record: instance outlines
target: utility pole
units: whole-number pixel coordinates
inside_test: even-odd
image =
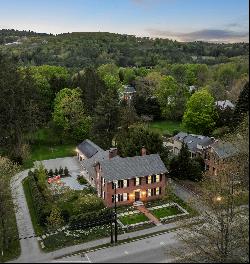
[[[113,217],[112,215],[112,219],[110,223],[111,235],[111,244],[115,243],[114,242],[113,237]]]
[[[117,243],[117,234],[118,236],[117,231],[117,209],[116,196],[117,196],[116,191],[117,186],[116,183],[114,183],[115,187],[114,185],[115,189],[115,243]]]

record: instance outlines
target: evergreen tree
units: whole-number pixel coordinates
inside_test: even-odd
[[[78,80],[78,85],[82,91],[83,101],[86,108],[86,111],[92,116],[93,112],[96,107],[98,99],[101,96],[105,93],[106,89],[105,83],[101,78],[94,68],[86,68],[86,69],[83,75],[79,75],[77,76]]]
[[[50,177],[53,177],[54,174],[52,169],[50,169],[48,173],[49,178]]]
[[[64,170],[64,174],[66,177],[69,176],[69,171],[67,167],[65,167]]]
[[[100,99],[98,100],[93,119],[94,123],[93,125],[92,136],[95,143],[106,149],[110,148],[112,145],[112,141],[117,131],[117,128],[119,124],[119,100],[117,91],[113,89],[108,89],[106,93],[102,95]]]
[[[249,82],[247,82],[244,87],[240,94],[237,102],[236,105],[234,113],[234,124],[233,122],[232,126],[235,127],[235,124],[239,124],[243,119],[245,114],[248,112],[249,112]]]

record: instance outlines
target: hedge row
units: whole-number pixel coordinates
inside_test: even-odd
[[[27,179],[30,191],[31,191],[34,208],[38,222],[41,226],[45,226],[46,220],[46,219],[50,214],[51,209],[49,205],[47,204],[45,199],[41,192],[40,192],[36,181],[33,176],[30,175]]]
[[[106,208],[96,212],[89,212],[84,214],[80,214],[76,216],[71,216],[69,220],[69,229],[77,229],[81,228],[82,229],[98,225],[104,225],[100,223],[103,222],[113,219],[111,218],[115,216],[114,215],[112,209],[108,208]]]

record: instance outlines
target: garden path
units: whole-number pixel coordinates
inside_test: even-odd
[[[153,221],[154,224],[158,226],[161,225],[162,225],[160,221],[153,215],[151,214],[147,208],[143,205],[139,206],[137,206],[136,209],[137,209],[142,213],[148,218],[152,221]]]

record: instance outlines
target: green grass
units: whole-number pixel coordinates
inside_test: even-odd
[[[119,217],[119,220],[123,223],[121,224],[128,225],[144,222],[150,220],[143,214],[139,213],[135,213],[135,214],[124,216]]]
[[[166,208],[161,208],[153,210],[151,210],[149,211],[159,219],[174,215],[177,215],[183,213],[178,209],[180,208],[174,207],[164,207]]]
[[[60,138],[56,132],[56,131],[51,128],[43,128],[41,129],[29,136],[31,143],[30,145],[31,147],[30,155],[28,159],[24,161],[23,167],[25,168],[29,168],[33,167],[33,163],[36,161],[43,160],[59,158],[69,156],[73,156],[75,155],[75,151],[76,143],[71,140],[67,139],[62,142],[61,143]]]
[[[160,133],[162,135],[167,134],[172,135],[174,131],[174,130],[183,131],[185,132],[186,131],[182,126],[181,122],[179,121],[171,121],[165,120],[167,121],[158,121],[152,122],[149,124],[149,128],[156,132]]]
[[[33,201],[32,194],[31,190],[29,186],[29,179],[27,178],[22,182],[25,195],[29,210],[30,215],[34,230],[37,235],[43,234],[44,233],[44,229],[40,226],[38,221],[35,209],[35,205]]]
[[[14,209],[14,205],[12,209],[12,210],[9,211],[7,216],[8,230],[5,231],[8,232],[9,236],[9,242],[8,249],[3,250],[3,256],[2,253],[2,249],[0,245],[0,263],[2,263],[16,258],[20,255],[21,251],[20,247],[20,243],[18,239],[19,237],[16,223],[16,219]],[[0,231],[0,237],[1,235],[1,229]]]

